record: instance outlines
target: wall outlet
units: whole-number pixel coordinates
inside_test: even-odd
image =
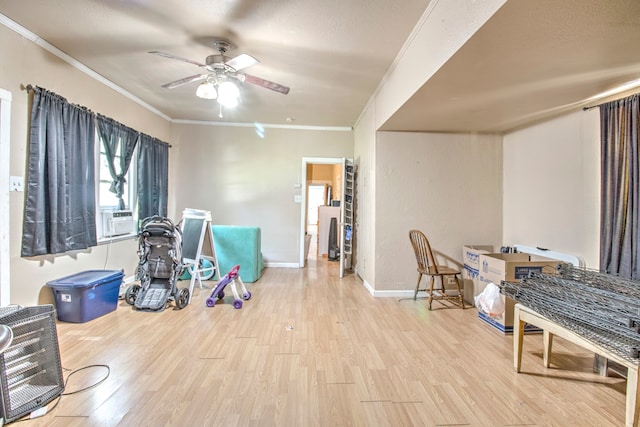
[[[10,176],[9,187],[9,191],[16,191],[20,192],[24,191],[24,178],[22,177],[14,176]]]

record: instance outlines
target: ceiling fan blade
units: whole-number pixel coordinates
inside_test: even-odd
[[[250,55],[246,54],[241,54],[227,61],[225,65],[228,65],[237,71],[254,65],[260,61]]]
[[[198,74],[187,77],[162,85],[163,88],[172,89],[186,84],[205,79],[207,76],[207,74]]]
[[[289,93],[290,88],[255,76],[247,74],[244,75],[244,82],[252,84],[281,93],[285,95]]]
[[[201,67],[205,67],[206,69],[206,65],[196,61],[194,61],[178,56],[168,53],[160,51],[150,51],[147,53],[149,53],[161,56],[167,58],[177,60],[195,65]]]

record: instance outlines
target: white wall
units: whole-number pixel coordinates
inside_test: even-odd
[[[462,268],[462,246],[466,244],[499,244],[502,237],[502,137],[495,135],[467,135],[387,132],[379,132],[376,145],[375,262],[375,291],[414,289],[417,275],[415,258],[408,236],[409,229],[415,228],[424,232],[429,239],[433,250],[440,253],[439,260]]]
[[[169,166],[169,217],[179,219],[185,207],[212,210],[216,223],[257,225],[262,227],[263,252],[268,263],[297,263],[299,254],[300,204],[294,202],[294,195],[300,193],[302,157],[353,157],[353,136],[351,131],[329,131],[267,128],[265,138],[259,138],[252,128],[174,124],[96,80],[34,43],[29,35],[23,36],[0,25],[0,53],[5,60],[0,68],[0,87],[9,91],[13,96],[10,153],[11,166],[10,175],[25,176],[29,113],[30,106],[28,93],[19,87],[29,84],[40,86],[67,98],[70,102],[82,105],[171,144]],[[84,251],[25,259],[20,256],[24,193],[12,192],[10,196],[11,239],[10,243],[11,303],[25,305],[52,302],[50,290],[44,285],[49,281],[87,269],[124,269],[127,276],[133,275],[137,264],[137,241],[133,239],[90,248]]]
[[[354,131],[354,162],[356,166],[355,240],[354,239],[355,260],[354,267],[357,273],[363,280],[368,287],[375,283],[375,254],[376,246],[375,227],[376,217],[375,206],[376,190],[375,173],[376,145],[375,108],[372,104],[366,109]]]
[[[517,131],[504,136],[504,219],[503,236],[506,244],[520,243],[529,246],[536,246],[583,257],[589,268],[598,268],[599,261],[600,180],[599,115],[598,108],[587,112],[581,111]]]
[[[10,145],[10,176],[25,176],[28,135],[28,120],[30,113],[29,94],[19,86],[29,84],[40,86],[67,98],[69,102],[82,105],[148,134],[170,142],[170,123],[92,78],[6,27],[0,25],[0,55],[3,59],[0,69],[0,87],[11,92],[12,98]],[[35,257],[27,259],[20,257],[24,196],[24,192],[10,192],[10,250],[11,294],[10,303],[24,305],[51,302],[51,292],[45,286],[46,282],[80,271],[91,269],[124,269],[127,275],[133,274],[138,261],[136,240],[131,240],[95,247],[84,251],[52,256]],[[170,175],[169,185],[171,193],[172,179]],[[174,203],[170,196],[170,206]]]
[[[214,224],[261,226],[262,250],[266,264],[299,264],[301,219],[301,204],[294,202],[294,196],[300,194],[304,185],[302,181],[302,157],[353,157],[353,131],[266,128],[261,139],[254,128],[185,124],[174,124],[173,139],[181,148],[177,168],[178,172],[176,201],[178,214],[185,208],[211,210]]]
[[[424,171],[411,170],[420,174],[416,177],[412,176],[402,163],[422,156],[431,159],[425,146],[397,147],[394,137],[406,142],[414,138],[431,140],[432,136],[402,136],[391,134],[381,138],[376,132],[393,113],[408,99],[501,7],[505,4],[507,0],[490,0],[481,2],[433,0],[403,47],[394,64],[362,113],[355,127],[355,158],[360,164],[357,188],[356,221],[357,225],[356,248],[356,270],[371,292],[381,289],[408,289],[414,286],[406,283],[406,271],[400,271],[401,276],[388,274],[390,266],[393,272],[399,271],[397,264],[407,267],[406,258],[395,265],[392,261],[399,259],[396,249],[406,253],[407,229],[399,230],[397,216],[388,210],[397,203],[414,203],[410,192],[406,194],[404,185],[409,181],[424,179]],[[459,241],[445,243],[461,260],[461,246],[477,236],[478,241],[472,243],[500,240],[501,231],[497,225],[496,218],[491,218],[486,234],[472,234]],[[387,163],[387,157],[391,158],[389,166],[395,168],[408,180],[400,181],[381,172]],[[487,159],[491,168],[490,176],[501,170],[501,148],[498,152],[498,159]],[[488,211],[496,211],[500,203],[493,193],[489,198],[491,205]],[[490,137],[492,148],[488,151],[495,152],[496,137]],[[494,189],[501,188],[500,179],[492,180]],[[445,157],[449,157],[445,150],[436,148]],[[461,138],[475,140],[474,136]],[[457,198],[465,197],[466,191]],[[415,272],[415,265],[409,269]]]

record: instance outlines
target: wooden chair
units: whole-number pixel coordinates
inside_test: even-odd
[[[446,266],[438,265],[432,251],[428,240],[424,234],[418,230],[410,230],[409,237],[415,253],[417,264],[418,278],[413,299],[416,300],[419,291],[426,291],[428,295],[429,310],[431,310],[432,301],[436,300],[440,301],[445,300],[450,301],[464,309],[465,308],[460,286],[460,271]],[[445,278],[453,278],[457,289],[457,295],[447,295],[445,287]],[[424,289],[419,288],[421,280],[423,275],[428,277],[429,283],[429,287]],[[436,278],[439,278],[439,287],[435,287]]]

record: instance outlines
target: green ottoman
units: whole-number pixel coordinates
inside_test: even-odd
[[[212,230],[216,254],[221,278],[225,275],[238,263],[240,266],[239,274],[243,282],[255,282],[260,278],[264,265],[261,249],[261,232],[260,227],[221,225],[212,225]]]

